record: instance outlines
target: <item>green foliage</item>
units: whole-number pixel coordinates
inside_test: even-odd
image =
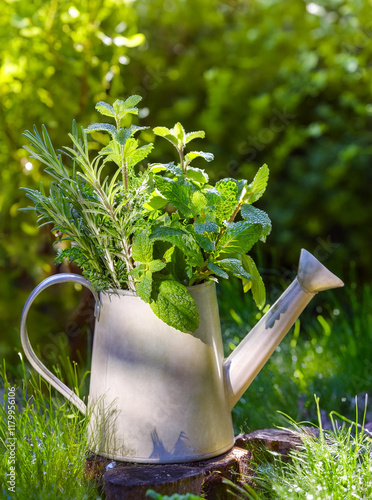
[[[22,363],[22,380],[8,380],[9,374],[6,373],[5,366],[0,368],[0,382],[4,392],[4,398],[0,406],[0,419],[2,423],[0,427],[0,493],[3,498],[16,498],[20,500],[35,498],[66,500],[86,500],[99,498],[98,491],[93,481],[85,480],[84,471],[87,448],[86,436],[88,418],[81,415],[73,405],[66,401],[62,403],[53,397],[50,386],[46,386],[42,379],[26,372]],[[15,467],[15,483],[14,494],[9,490],[10,466]],[[79,382],[75,377],[75,387],[79,387]],[[10,421],[10,409],[15,410]],[[14,425],[10,427],[6,423],[11,421]],[[9,397],[14,395],[16,399],[11,401]],[[11,443],[15,443],[15,447],[11,449]],[[12,428],[13,439],[9,432]],[[10,454],[13,449],[16,455]]]
[[[199,324],[199,314],[195,303],[188,291],[186,287],[177,281],[164,279],[158,282],[153,294],[150,305],[155,314],[167,324],[185,332],[192,332],[196,330]]]
[[[50,183],[49,195],[42,185],[40,191],[25,188],[27,196],[34,202],[35,210],[39,215],[39,225],[53,224],[53,230],[62,235],[62,240],[71,240],[72,246],[62,251],[58,259],[60,263],[65,257],[77,263],[82,269],[84,275],[96,285],[98,289],[120,288],[128,282],[128,274],[134,268],[129,249],[132,235],[142,220],[142,205],[147,199],[149,177],[146,172],[135,175],[133,171],[134,164],[133,157],[139,150],[137,141],[132,142],[128,150],[127,145],[131,140],[130,135],[139,129],[121,127],[122,121],[127,114],[136,114],[139,110],[132,105],[141,99],[137,95],[125,101],[115,101],[112,111],[101,103],[97,108],[105,114],[112,113],[116,123],[116,127],[107,124],[97,125],[90,129],[79,133],[74,123],[73,132],[70,136],[73,146],[64,148],[68,156],[73,162],[73,169],[64,166],[61,155],[57,155],[44,126],[40,135],[35,126],[33,134],[28,131],[24,134],[32,146],[26,148],[33,158],[47,165],[47,173],[51,175],[54,181]],[[88,138],[85,132],[103,130],[110,133],[117,155],[114,160],[118,167],[114,175],[103,177],[103,172],[112,155],[106,156],[107,148],[100,154],[90,159]],[[119,143],[117,136],[122,132],[121,136],[127,135],[126,141]],[[144,157],[149,154],[152,145],[148,145],[145,153],[139,156]],[[119,173],[123,179],[118,181]]]
[[[96,106],[98,112],[115,120],[115,126],[108,123],[95,123],[80,131],[74,121],[71,135],[72,147],[63,147],[73,167],[66,166],[61,154],[56,153],[45,126],[40,134],[35,126],[33,133],[26,131],[24,135],[31,143],[25,148],[32,157],[47,166],[46,171],[52,178],[48,195],[42,183],[39,190],[24,188],[26,194],[33,202],[40,226],[53,224],[52,230],[60,236],[59,241],[70,241],[71,245],[59,253],[57,262],[62,263],[64,259],[75,262],[86,276],[100,290],[110,288],[129,288],[150,306],[157,316],[167,324],[185,332],[195,331],[199,323],[199,315],[195,303],[186,287],[221,277],[236,276],[244,280],[245,290],[254,289],[253,297],[261,307],[265,295],[257,293],[257,287],[262,290],[263,284],[256,267],[254,273],[249,273],[242,263],[246,254],[259,239],[265,239],[271,229],[270,220],[264,212],[247,205],[260,198],[266,187],[269,170],[265,164],[257,173],[252,183],[228,179],[218,182],[215,188],[208,184],[208,176],[202,169],[191,167],[190,163],[196,158],[213,159],[207,152],[192,152],[185,155],[186,143],[205,135],[203,131],[187,133],[179,122],[170,130],[164,127],[154,128],[155,133],[169,140],[176,148],[180,163],[154,164],[143,171],[135,171],[134,167],[149,155],[153,147],[152,143],[140,146],[133,134],[145,128],[134,125],[122,126],[128,115],[138,115],[137,105],[141,100],[141,96],[133,95],[124,100],[117,100],[111,105],[101,100]],[[87,134],[93,134],[106,131],[110,137],[108,145],[89,143]],[[245,220],[233,222],[243,207],[242,215]],[[105,173],[113,162],[117,171]],[[90,149],[94,149],[95,155],[91,159]],[[255,280],[260,284],[251,288]],[[176,247],[178,252],[168,253]]]
[[[186,262],[184,284],[193,285],[212,279],[227,278],[232,275],[245,280],[245,289],[249,290],[248,282],[252,283],[258,281],[259,285],[255,286],[253,297],[259,300],[258,306],[262,307],[264,298],[262,292],[263,284],[256,267],[254,274],[248,273],[242,262],[245,255],[259,239],[264,240],[271,229],[270,220],[265,213],[253,207],[250,212],[247,208],[248,204],[259,199],[265,190],[269,172],[266,164],[260,168],[251,184],[233,179],[226,179],[219,181],[214,188],[208,182],[208,177],[202,169],[191,169],[190,162],[199,156],[210,160],[208,153],[185,154],[186,145],[193,139],[204,136],[201,131],[187,134],[181,124],[177,123],[171,130],[164,127],[155,127],[154,132],[158,135],[167,139],[176,149],[180,160],[179,164],[156,164],[151,167],[157,191],[166,202],[165,209],[171,212],[178,210],[170,216],[160,212],[157,205],[149,203],[144,207],[153,213],[154,226],[149,239],[164,241],[176,246],[183,252]],[[244,205],[244,220],[234,222]],[[261,291],[261,296],[257,292],[257,286]],[[162,219],[161,225],[156,221]]]
[[[287,422],[296,436],[302,440],[302,446],[290,452],[290,461],[282,461],[281,455],[275,452],[268,453],[260,459],[256,465],[254,477],[249,477],[251,485],[238,486],[229,481],[225,481],[230,485],[233,496],[240,499],[261,500],[268,498],[277,499],[301,500],[305,498],[325,500],[332,498],[351,500],[355,498],[370,498],[372,494],[372,469],[371,440],[370,433],[365,430],[366,409],[361,422],[359,420],[357,406],[354,422],[333,411],[330,415],[331,429],[326,431],[323,427],[319,405],[319,398],[315,398],[318,412],[318,425],[314,426],[314,431],[318,431],[319,436],[313,435],[305,427],[309,422],[295,422],[292,418],[285,416]]]

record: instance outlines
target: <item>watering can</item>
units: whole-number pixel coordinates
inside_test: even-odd
[[[234,439],[231,410],[253,380],[305,307],[318,291],[343,286],[343,282],[333,274],[313,256],[303,248],[300,258],[298,275],[277,301],[228,357],[224,358],[215,284],[210,282],[190,287],[189,290],[197,305],[200,317],[199,328],[193,333],[183,333],[167,325],[154,315],[149,305],[130,291],[121,290],[97,293],[92,284],[83,277],[73,274],[59,274],[47,278],[34,289],[24,307],[21,322],[21,338],[24,351],[31,365],[54,387],[74,404],[83,413],[89,415],[88,442],[90,449],[97,454],[116,460],[149,463],[177,463],[203,460],[222,454],[233,447]],[[88,409],[82,400],[43,365],[32,350],[26,328],[26,318],[32,303],[42,290],[54,284],[68,281],[79,283],[91,291],[96,301],[95,312],[96,320],[93,347]]]

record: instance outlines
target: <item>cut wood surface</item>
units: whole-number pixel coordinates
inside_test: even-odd
[[[147,500],[146,491],[151,489],[164,495],[191,493],[198,495],[203,494],[207,500],[229,499],[233,497],[226,491],[230,488],[222,480],[227,479],[237,484],[243,484],[246,477],[254,473],[254,466],[252,458],[252,451],[259,448],[280,453],[285,457],[293,449],[301,444],[301,439],[297,434],[289,430],[273,429],[265,429],[246,434],[241,434],[236,437],[234,446],[231,451],[215,458],[203,461],[178,464],[137,464],[114,461],[93,454],[86,459],[85,476],[89,479],[97,480],[101,485],[107,500]]]

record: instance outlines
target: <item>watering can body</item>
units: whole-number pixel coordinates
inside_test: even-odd
[[[177,463],[207,459],[228,451],[234,444],[231,410],[304,308],[317,291],[342,285],[342,282],[307,252],[302,251],[299,272],[297,278],[228,358],[224,359],[216,292],[214,283],[201,284],[189,289],[199,310],[200,322],[195,333],[183,333],[167,325],[154,315],[149,305],[130,291],[119,290],[97,294],[91,284],[81,276],[69,274],[56,275],[44,281],[33,291],[25,305],[21,322],[21,339],[25,353],[33,367],[60,392],[67,397],[84,413],[89,412],[88,440],[90,449],[95,453],[118,460],[149,463]],[[32,303],[38,294],[49,285],[65,281],[76,281],[89,288],[96,297],[96,317],[88,407],[44,366],[33,352],[27,334],[26,317]]]

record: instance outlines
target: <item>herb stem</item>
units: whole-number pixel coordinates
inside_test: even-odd
[[[186,170],[186,168],[184,160],[184,153],[183,148],[177,148],[178,153],[179,155],[180,161],[180,165],[183,173],[185,174]]]

